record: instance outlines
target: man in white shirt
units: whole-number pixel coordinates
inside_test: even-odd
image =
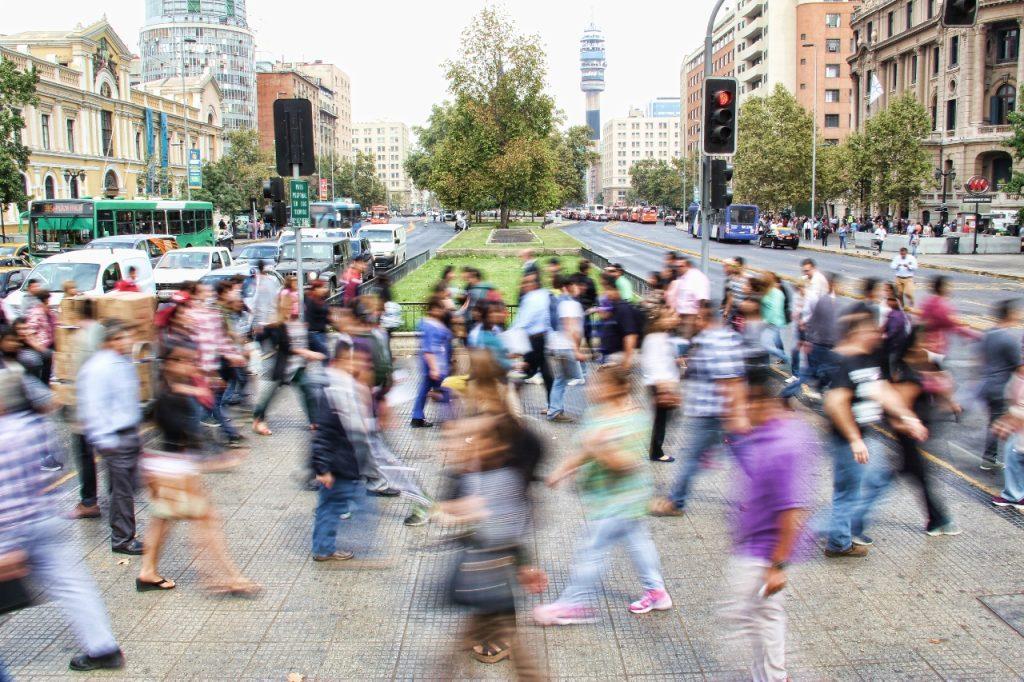
[[[907,247],[902,247],[899,252],[892,260],[890,266],[895,274],[894,289],[897,297],[905,308],[913,306],[914,302],[914,275],[918,266],[917,260],[914,255],[909,254]]]
[[[685,339],[691,337],[693,329],[693,322],[700,308],[700,302],[704,300],[710,300],[710,283],[708,277],[691,263],[689,259],[683,257],[676,259],[676,266],[680,276],[670,284],[666,294],[666,301],[668,305],[672,306],[680,319],[680,330]]]
[[[801,328],[810,317],[815,305],[820,297],[829,293],[830,287],[827,277],[817,268],[814,259],[806,258],[801,263],[803,276],[807,281],[803,298],[803,305],[800,311],[799,323]]]
[[[554,281],[554,287],[561,292],[554,300],[554,315],[556,319],[552,321],[552,330],[548,332],[547,345],[554,374],[554,379],[549,399],[548,420],[558,422],[573,422],[572,418],[564,414],[564,395],[569,382],[582,377],[580,361],[586,358],[580,349],[580,342],[583,335],[583,325],[584,311],[578,299],[580,288],[576,282],[567,277],[556,275]]]
[[[876,227],[873,236],[873,242],[879,253],[881,253],[884,242],[887,236],[887,232],[883,224],[879,223]]]

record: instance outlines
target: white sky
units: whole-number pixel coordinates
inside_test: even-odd
[[[485,0],[381,0],[329,3],[319,0],[248,0],[248,22],[256,37],[258,59],[321,60],[335,63],[352,77],[353,120],[385,118],[415,125],[424,123],[432,105],[447,96],[441,63],[457,56],[459,34]],[[584,123],[584,96],[579,87],[578,41],[592,14],[605,35],[607,55],[606,89],[602,96],[602,119],[625,115],[631,105],[642,106],[657,96],[679,96],[679,69],[683,56],[701,43],[713,0],[506,0],[504,6],[523,33],[538,33],[548,52],[549,89],[570,123]],[[137,49],[138,33],[144,21],[144,0],[108,0],[91,10],[79,0],[48,0],[43,6],[12,0],[0,0],[3,10],[2,33],[12,33],[25,30],[57,30],[97,20],[103,11],[119,35],[133,49]]]

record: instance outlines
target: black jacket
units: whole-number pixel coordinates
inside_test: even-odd
[[[315,407],[314,423],[317,427],[313,435],[311,446],[311,467],[316,475],[331,473],[336,479],[353,480],[360,480],[359,466],[354,446],[337,414],[324,391],[318,391]]]

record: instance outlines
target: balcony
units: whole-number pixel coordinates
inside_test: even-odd
[[[737,31],[739,39],[751,42],[755,42],[759,41],[766,27],[767,21],[765,17],[761,15],[752,20],[748,21],[745,26]]]

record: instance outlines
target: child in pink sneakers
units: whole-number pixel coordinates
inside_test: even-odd
[[[578,453],[564,461],[549,477],[547,483],[551,487],[578,470],[579,485],[589,521],[587,537],[577,555],[576,567],[568,587],[555,602],[537,607],[534,611],[534,620],[541,625],[562,625],[594,621],[596,616],[589,603],[606,566],[605,551],[617,543],[625,546],[644,589],[643,596],[628,606],[631,612],[639,614],[672,608],[672,602],[664,586],[658,554],[645,522],[652,489],[645,448],[649,437],[648,419],[629,396],[628,371],[617,364],[600,367],[587,383],[593,405],[582,425]]]

